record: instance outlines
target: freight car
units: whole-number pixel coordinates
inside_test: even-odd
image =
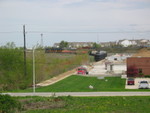
[[[87,53],[85,51],[81,51],[80,53],[80,51],[78,52],[74,49],[69,49],[55,48],[46,48],[45,51],[45,53],[61,53],[74,54],[82,54]]]
[[[63,49],[61,48],[45,48],[45,53],[62,53]]]

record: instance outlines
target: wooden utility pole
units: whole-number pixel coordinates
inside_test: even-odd
[[[25,25],[23,25],[23,30],[24,42],[24,75],[26,76],[27,75],[26,68],[26,38]]]

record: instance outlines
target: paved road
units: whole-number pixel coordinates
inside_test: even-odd
[[[70,96],[68,95],[73,96],[82,96],[80,97],[86,96],[84,97],[89,96],[150,96],[150,92],[63,92],[51,93],[53,92],[48,93],[42,92],[44,93],[1,93],[4,94],[8,94],[12,96],[43,96],[47,97],[52,96]]]

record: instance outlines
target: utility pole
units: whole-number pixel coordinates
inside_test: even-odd
[[[26,76],[27,75],[26,68],[26,38],[25,25],[23,25],[23,30],[24,42],[24,75]]]
[[[33,93],[35,93],[35,84],[36,86],[35,79],[35,50],[33,46]]]

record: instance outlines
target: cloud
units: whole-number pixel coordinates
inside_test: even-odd
[[[125,0],[123,1],[132,2],[150,2],[149,0]],[[117,1],[121,1],[123,0],[119,0]]]
[[[7,0],[4,2],[3,0],[3,5],[1,5],[0,10],[1,16],[0,14],[1,22],[2,23],[6,22],[11,23],[20,23],[35,24],[39,24],[60,25],[64,25],[68,26],[71,25],[75,25],[82,26],[80,25],[94,26],[98,26],[102,27],[101,25],[120,25],[139,24],[149,24],[150,14],[150,8],[134,8],[137,3],[136,1],[135,4],[130,4],[128,0],[124,0],[127,2],[125,2],[122,0],[107,0],[107,2],[103,0],[41,0],[30,0],[32,1],[25,0],[19,1],[21,0],[17,0],[11,1]],[[73,4],[79,4],[77,6],[75,5],[73,8]],[[133,2],[136,0],[130,0],[131,1]],[[147,0],[143,0],[145,2],[147,2]],[[141,0],[137,0],[138,1],[142,2],[141,1]]]
[[[146,31],[150,29],[150,4],[149,0],[0,0],[0,22],[1,26],[0,27],[0,31],[16,31],[14,30],[22,31],[22,24],[26,24],[27,31],[40,31],[39,34],[27,34],[28,39],[28,43],[31,42],[40,42],[40,32],[44,33],[44,36],[47,43],[49,42],[53,43],[54,42],[63,40],[76,41],[86,41],[84,40],[91,41],[97,38],[97,34],[68,34],[47,34],[43,31],[56,32],[67,32],[71,31],[76,32],[92,32],[90,31],[96,32],[131,31]],[[130,38],[135,35],[133,33],[132,36],[121,34],[123,35],[117,34],[100,34],[100,37],[103,37],[102,41],[111,39],[115,40],[115,38]],[[12,39],[11,37],[17,37],[16,42],[18,41],[18,37],[22,37],[22,32],[18,35],[10,35],[10,37],[5,39]],[[149,37],[149,34],[143,34],[142,33],[142,37]],[[1,25],[5,25],[9,24],[13,26],[10,27],[5,27]],[[137,34],[138,38],[141,36]],[[22,41],[18,42],[19,43]]]
[[[85,0],[58,0],[59,3],[64,4],[69,4],[80,3],[84,1]]]

